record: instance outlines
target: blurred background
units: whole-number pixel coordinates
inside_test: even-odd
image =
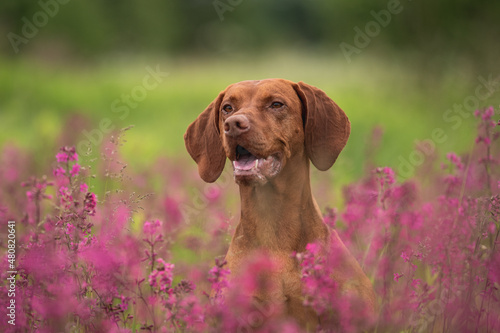
[[[242,80],[278,77],[309,83],[322,89],[344,109],[352,121],[352,134],[347,147],[327,178],[337,187],[360,177],[368,166],[390,166],[408,176],[414,172],[413,167],[423,163],[414,152],[416,142],[432,140],[439,156],[451,151],[461,152],[470,149],[474,142],[475,124],[471,115],[474,109],[492,105],[497,108],[500,101],[500,84],[493,83],[500,73],[499,56],[500,2],[481,0],[402,1],[254,0],[149,0],[98,1],[94,0],[18,0],[0,2],[0,97],[0,148],[15,147],[33,156],[30,160],[31,172],[38,176],[52,172],[45,167],[50,165],[58,148],[63,145],[75,145],[87,164],[91,163],[107,137],[121,128],[133,125],[121,150],[124,159],[132,170],[146,170],[159,158],[166,158],[195,172],[196,168],[186,152],[182,136],[190,122],[229,84]],[[314,170],[315,181],[321,183],[324,175]],[[440,139],[434,138],[437,128]]]

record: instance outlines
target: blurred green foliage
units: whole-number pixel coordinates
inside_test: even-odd
[[[337,167],[345,171],[345,183],[362,175],[364,162],[373,155],[376,164],[397,167],[399,155],[408,156],[417,140],[428,139],[435,127],[443,127],[450,138],[437,148],[442,152],[464,150],[473,133],[471,123],[464,123],[457,131],[443,121],[443,112],[473,93],[480,74],[486,78],[498,75],[498,25],[499,1],[431,0],[414,1],[382,0],[363,1],[297,0],[148,0],[97,1],[93,0],[19,0],[0,2],[0,46],[0,147],[10,142],[36,153],[32,171],[39,173],[38,167],[48,165],[59,145],[78,144],[107,118],[114,129],[136,125],[127,135],[128,142],[123,149],[128,162],[143,168],[160,155],[187,157],[182,137],[187,126],[222,89],[231,83],[243,80],[279,77],[310,83],[326,91],[348,113],[353,125],[353,135]],[[142,83],[147,66],[158,67],[170,74],[157,88],[147,92],[147,97],[125,115],[114,110],[113,103]],[[385,18],[387,24],[377,23],[380,29],[362,47],[356,44],[358,29],[366,34],[370,24],[395,4],[401,10]],[[374,126],[381,126],[385,132],[377,154],[370,154],[370,134]],[[339,46],[343,42],[358,48],[361,52],[352,54],[352,62],[347,61]],[[497,93],[489,99],[480,107],[499,102]],[[14,35],[19,37],[17,47],[12,46]],[[35,36],[26,36],[26,30]]]
[[[299,0],[151,0],[147,1],[135,0],[108,1],[86,0],[64,0],[65,4],[58,4],[60,0],[19,0],[0,2],[0,36],[11,32],[21,35],[24,24],[23,17],[32,22],[35,14],[48,6],[57,4],[57,11],[41,29],[33,45],[21,45],[21,49],[27,51],[39,44],[52,45],[54,49],[62,48],[67,52],[86,57],[93,57],[112,52],[160,52],[168,54],[229,54],[233,52],[260,52],[264,50],[280,48],[326,47],[340,53],[339,43],[353,43],[356,25],[364,32],[367,23],[374,20],[373,12],[378,13],[394,4],[402,8],[401,12],[393,15],[373,44],[384,45],[400,50],[415,50],[436,58],[444,56],[451,57],[491,58],[491,52],[497,49],[499,1],[479,0],[422,0],[418,1],[404,0],[344,0],[340,1],[320,0],[303,1]],[[13,49],[6,37],[0,40],[0,53],[13,56]]]
[[[37,153],[32,172],[46,172],[39,168],[50,164],[56,151],[63,145],[78,145],[91,137],[98,141],[100,134],[104,137],[123,127],[136,126],[125,135],[128,142],[123,147],[126,162],[140,169],[148,168],[160,155],[190,161],[184,147],[183,135],[188,125],[227,85],[242,80],[281,77],[296,81],[303,81],[321,88],[345,110],[352,123],[352,133],[349,143],[335,167],[340,170],[343,178],[338,183],[346,183],[363,175],[365,162],[372,157],[373,164],[397,167],[399,154],[407,159],[417,140],[430,139],[433,128],[442,127],[449,139],[437,147],[440,153],[466,150],[473,137],[474,121],[465,121],[457,130],[443,120],[443,113],[455,103],[462,103],[464,97],[472,94],[479,83],[473,74],[449,72],[443,75],[422,76],[405,64],[412,60],[375,58],[362,58],[353,66],[345,66],[343,57],[332,57],[328,54],[289,53],[275,52],[262,57],[226,59],[210,58],[102,58],[99,65],[90,67],[69,65],[47,66],[34,63],[27,59],[12,60],[0,59],[0,100],[1,118],[0,146],[10,142]],[[135,101],[135,105],[124,112],[113,107],[116,100],[123,107],[122,96],[127,95],[143,84],[144,77],[149,75],[147,67],[156,68],[169,73],[156,88],[148,91],[144,99]],[[373,146],[372,131],[378,125],[383,131],[378,147]],[[481,102],[487,105],[499,102],[498,93]],[[100,129],[102,121],[109,122],[110,131]],[[91,147],[98,153],[102,142]]]

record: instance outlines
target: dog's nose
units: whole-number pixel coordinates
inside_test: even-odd
[[[227,118],[224,124],[224,130],[225,134],[229,136],[234,137],[241,135],[242,133],[247,132],[250,128],[250,123],[248,119],[245,115],[234,115],[228,118]]]

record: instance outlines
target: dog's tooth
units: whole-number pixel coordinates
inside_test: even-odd
[[[259,167],[258,166],[258,161],[260,160],[256,159],[254,167],[255,168]]]

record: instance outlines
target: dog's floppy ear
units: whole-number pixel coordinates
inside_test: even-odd
[[[224,168],[226,157],[222,144],[218,122],[219,122],[219,109],[224,93],[222,91],[217,98],[202,112],[194,122],[190,124],[184,136],[185,144],[187,150],[198,166],[198,171],[202,179],[206,182],[211,183],[217,180]]]
[[[305,139],[305,148],[309,158],[317,169],[324,171],[331,167],[346,144],[350,133],[350,121],[342,109],[321,90],[317,88],[299,81],[294,87],[303,105],[303,112]]]

